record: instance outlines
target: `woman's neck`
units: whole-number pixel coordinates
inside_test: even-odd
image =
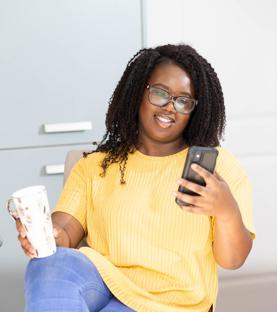
[[[153,156],[166,156],[178,153],[180,151],[186,148],[186,144],[182,140],[182,142],[158,143],[154,144],[156,143],[146,144],[140,143],[137,147],[138,150],[142,153],[146,155]]]

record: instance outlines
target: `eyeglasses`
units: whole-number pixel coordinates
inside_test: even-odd
[[[149,91],[148,97],[151,104],[155,105],[156,106],[163,107],[167,105],[171,102],[172,102],[176,111],[181,114],[190,114],[193,110],[197,104],[197,100],[194,99],[187,96],[172,96],[165,90],[159,87],[151,85],[148,84],[146,87]]]

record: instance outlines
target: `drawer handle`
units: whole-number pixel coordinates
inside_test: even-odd
[[[64,164],[60,164],[56,165],[46,165],[45,168],[45,173],[48,175],[63,174],[64,172]]]
[[[64,123],[60,123],[44,124],[44,132],[47,133],[55,133],[70,132],[74,132],[90,130],[92,129],[92,122],[88,121],[84,121],[80,122],[76,122]]]

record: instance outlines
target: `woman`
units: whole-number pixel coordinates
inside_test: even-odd
[[[212,311],[216,302],[217,288],[217,264],[224,268],[235,269],[243,264],[251,249],[254,230],[252,221],[251,192],[248,179],[237,160],[228,151],[218,146],[225,124],[225,112],[222,90],[216,74],[209,63],[188,45],[167,45],[149,49],[140,50],[129,62],[111,98],[106,119],[106,134],[94,153],[87,154],[76,164],[66,184],[53,214],[54,234],[58,246],[76,248],[85,235],[89,246],[78,249],[59,248],[55,255],[42,259],[31,259],[26,274],[26,311],[140,311],[147,312]],[[219,152],[215,173],[211,174],[198,165],[192,169],[204,178],[206,186],[202,187],[180,178],[188,149],[192,145],[216,147]],[[17,222],[20,242],[26,254],[33,257],[34,253],[18,220]],[[177,192],[179,184],[199,194],[198,197]],[[192,205],[188,206],[177,206],[175,197]]]

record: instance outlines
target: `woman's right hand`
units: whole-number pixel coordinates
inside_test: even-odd
[[[32,258],[36,256],[36,253],[30,242],[27,237],[27,233],[23,225],[20,220],[21,219],[16,219],[16,228],[19,234],[18,235],[18,239],[25,254],[30,257]]]
[[[68,234],[64,229],[63,227],[55,223],[53,225],[53,233],[56,243],[57,246],[68,247],[70,247],[70,239]]]
[[[60,212],[54,212],[52,215],[53,233],[57,246],[73,248],[77,248],[85,233],[82,226],[77,219],[66,213]],[[27,233],[25,229],[20,220],[21,219],[16,219],[16,227],[19,234],[18,239],[25,254],[32,258],[36,256],[36,253],[30,242],[27,237]]]
[[[19,234],[18,235],[18,239],[24,252],[27,256],[32,258],[36,256],[36,252],[35,250],[28,239],[26,230],[20,220],[21,219],[16,219],[16,227]],[[56,243],[57,246],[69,247],[70,245],[70,241],[69,237],[67,233],[60,225],[54,223],[53,228],[53,233]]]

